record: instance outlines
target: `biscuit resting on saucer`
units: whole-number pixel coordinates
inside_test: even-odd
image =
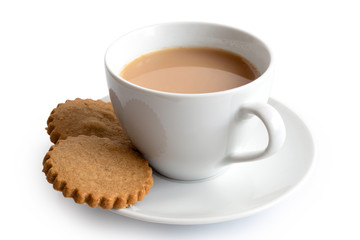
[[[54,189],[61,191],[65,197],[72,197],[77,204],[87,203],[91,207],[95,207],[99,206],[105,209],[116,208],[116,209],[123,208],[134,205],[138,201],[142,200],[149,191],[153,183],[152,170],[149,166],[147,161],[137,152],[125,145],[120,145],[113,141],[107,138],[102,138],[95,136],[82,136],[70,137],[64,140],[60,140],[50,148],[43,161],[43,171],[46,175],[48,182],[53,184]]]
[[[114,112],[111,102],[105,102],[101,100],[83,99],[78,98],[74,100],[68,100],[64,103],[60,103],[51,113],[47,121],[47,131],[50,136],[50,140],[55,143],[59,140],[65,139],[70,136],[88,135],[86,136],[94,135],[100,137],[106,137],[119,143],[135,148],[119,123]]]

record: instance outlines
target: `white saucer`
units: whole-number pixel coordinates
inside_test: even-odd
[[[300,118],[288,108],[276,100],[270,99],[269,103],[279,111],[285,123],[287,131],[286,141],[281,151],[274,156],[267,159],[253,162],[234,164],[228,170],[218,177],[202,182],[193,182],[189,183],[172,181],[154,173],[154,184],[149,194],[140,202],[130,208],[118,210],[110,210],[115,213],[132,218],[140,220],[159,223],[188,225],[197,224],[204,224],[227,221],[248,216],[268,208],[293,191],[307,176],[313,164],[314,158],[314,145],[310,131]],[[255,139],[266,137],[264,128],[255,132]]]

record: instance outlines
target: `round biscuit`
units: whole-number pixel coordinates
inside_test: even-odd
[[[133,205],[138,201],[142,200],[149,191],[153,183],[152,170],[149,166],[147,161],[137,152],[125,145],[120,145],[113,141],[107,138],[102,138],[95,136],[87,136],[82,135],[75,137],[69,137],[64,140],[60,140],[50,148],[43,161],[43,170],[48,181],[53,184],[54,189],[62,191],[64,196],[73,198],[75,202],[80,204],[86,203],[91,207],[95,207],[99,206],[105,209],[115,208],[118,209]]]
[[[50,140],[55,143],[59,140],[65,139],[70,136],[74,136],[85,135],[89,136],[94,135],[100,137],[105,137],[115,141],[121,144],[127,145],[135,148],[121,126],[113,110],[112,104],[101,100],[83,99],[78,98],[74,100],[68,100],[64,103],[60,103],[51,113],[47,121],[47,131],[50,136]]]

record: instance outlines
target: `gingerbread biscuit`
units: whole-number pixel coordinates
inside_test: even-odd
[[[113,110],[112,104],[101,100],[84,99],[84,100],[78,98],[74,100],[68,100],[64,103],[59,104],[51,113],[47,121],[47,131],[50,136],[50,140],[55,143],[59,140],[65,139],[70,136],[87,135],[87,136],[94,135],[101,137],[106,137],[119,143],[134,147],[125,132],[120,125]]]
[[[102,138],[95,136],[82,136],[70,137],[64,140],[60,140],[50,148],[43,161],[43,169],[48,181],[53,184],[54,189],[61,191],[65,197],[72,197],[77,204],[87,203],[91,207],[95,207],[99,206],[105,209],[115,208],[118,209],[133,205],[138,201],[142,200],[149,191],[153,184],[152,171],[146,160],[142,158],[140,154],[127,146],[117,144],[113,141],[107,138]]]

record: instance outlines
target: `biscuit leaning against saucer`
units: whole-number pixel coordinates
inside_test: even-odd
[[[50,140],[54,143],[61,139],[65,139],[69,136],[88,135],[95,135],[99,137],[106,137],[110,139],[135,148],[119,123],[113,110],[112,104],[109,102],[105,102],[101,100],[83,99],[78,98],[74,100],[68,100],[64,103],[60,103],[51,113],[47,121],[47,131],[50,136]]]
[[[91,207],[95,207],[99,206],[105,209],[115,208],[118,209],[133,205],[138,201],[142,200],[149,191],[153,184],[152,171],[146,160],[142,158],[141,154],[137,152],[125,145],[120,145],[113,141],[107,138],[102,138],[95,136],[87,136],[81,135],[76,137],[69,137],[64,140],[60,140],[50,148],[43,161],[43,171],[46,175],[48,182],[53,184],[54,189],[61,191],[65,197],[72,197],[77,204],[87,203]]]

